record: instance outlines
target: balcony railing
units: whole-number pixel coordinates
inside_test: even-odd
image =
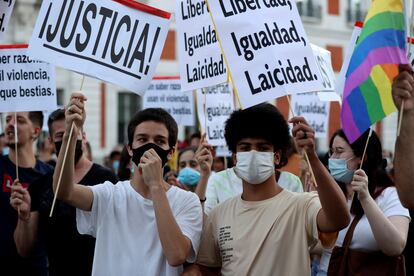
[[[352,25],[357,21],[361,21],[363,22],[365,18],[367,12],[366,11],[361,9],[360,5],[354,5],[356,6],[351,6],[351,7],[347,9],[346,14],[347,23],[351,25]]]
[[[301,14],[302,19],[310,21],[320,21],[322,18],[322,6],[317,2],[319,1],[311,0],[305,0],[303,1],[297,1],[297,6],[300,16]]]

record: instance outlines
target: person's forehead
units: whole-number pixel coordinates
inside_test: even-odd
[[[341,137],[337,135],[334,139],[333,142],[332,147],[335,148],[342,147],[340,148],[346,149],[350,149],[350,145]]]
[[[162,136],[166,138],[168,138],[168,130],[165,124],[159,122],[151,121],[145,121],[136,126],[135,130],[134,135],[139,135],[158,136]]]
[[[179,162],[185,162],[191,160],[193,160],[195,158],[195,154],[192,150],[188,150],[184,152],[180,155],[180,159]]]
[[[22,118],[29,119],[29,112],[17,112],[17,114],[14,113],[14,112],[10,112],[6,114],[6,118],[9,117],[13,117],[17,116],[18,118]]]
[[[55,134],[58,132],[61,132],[65,130],[65,121],[63,120],[57,120],[53,122],[52,123],[50,127],[51,127],[51,132]]]
[[[257,144],[271,144],[271,142],[264,139],[258,138],[243,138],[237,143],[240,144],[250,144],[254,145]]]

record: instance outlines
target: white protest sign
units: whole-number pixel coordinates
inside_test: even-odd
[[[226,82],[227,78],[227,70],[217,37],[205,0],[176,0],[176,14],[177,34],[181,82],[183,91],[187,91],[210,86]]]
[[[315,138],[326,138],[328,133],[330,104],[326,102],[321,102],[318,97],[315,93],[308,93],[306,94],[298,94],[292,95],[291,100],[292,107],[296,116],[301,116],[305,118],[309,124],[315,131]]]
[[[182,92],[181,90],[180,77],[155,77],[146,92],[143,98],[143,108],[163,108],[174,118],[179,125],[194,126],[195,124],[194,120],[195,116],[194,95],[192,91],[188,92]]]
[[[31,59],[27,54],[27,45],[0,45],[0,112],[12,112],[39,111],[55,109],[57,105],[55,75],[55,71],[54,67],[47,63],[40,61]]]
[[[0,42],[3,38],[5,33],[6,33],[9,21],[10,20],[14,5],[16,1],[17,0],[0,0]]]
[[[327,50],[317,46],[313,44],[311,44],[312,49],[322,78],[323,91],[335,91],[335,83],[336,79],[335,74],[332,67],[331,57],[331,53]]]
[[[323,90],[320,73],[304,30],[295,2],[291,0],[279,0],[275,1],[263,0],[207,0],[209,6],[229,68],[243,108],[248,107],[292,93],[319,91]]]
[[[231,86],[226,84],[219,85],[202,89],[197,90],[197,113],[202,132],[206,134],[207,141],[214,146],[221,146],[226,145],[224,133],[225,122],[234,110],[233,95]]]
[[[59,109],[63,109],[66,107],[62,106],[56,106],[56,108],[54,109],[48,110],[44,110],[43,113],[44,118],[43,122],[42,131],[47,131],[45,132],[49,131],[48,124],[48,120],[49,116],[56,110]]]
[[[319,98],[320,101],[325,102],[340,102],[338,103],[342,104],[342,101],[341,96],[340,96],[335,92],[317,92],[317,94]]]
[[[349,64],[358,38],[361,32],[363,26],[363,22],[357,21],[355,24],[354,29],[352,33],[351,39],[349,43],[345,52],[345,57],[339,74],[336,83],[336,92],[342,97],[344,89],[345,84],[345,80],[346,74],[348,70]]]
[[[88,0],[60,1],[44,0],[41,7],[29,48],[30,55],[37,58],[77,72],[119,85],[143,96],[151,81],[160,57],[168,31],[171,14],[131,0],[102,0],[98,1]]]

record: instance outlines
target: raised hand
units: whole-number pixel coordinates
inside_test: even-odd
[[[79,93],[72,93],[70,101],[68,105],[66,106],[65,111],[66,130],[68,134],[69,132],[73,122],[74,123],[77,129],[75,130],[79,131],[82,128],[84,123],[86,119],[85,104],[85,102],[87,99],[83,94]]]
[[[315,132],[308,124],[306,120],[302,117],[294,117],[288,121],[290,122],[288,123],[293,123],[293,125],[292,134],[298,147],[305,150],[308,154],[316,154],[315,149]]]
[[[163,176],[162,163],[161,159],[158,155],[154,149],[150,149],[144,153],[140,160],[139,167],[140,172],[142,172],[143,179],[145,184],[150,188],[155,187],[162,186],[163,182]]]
[[[395,79],[393,83],[392,90],[392,94],[394,102],[398,109],[400,110],[402,101],[404,100],[404,111],[414,110],[414,79],[413,72],[410,65],[401,65],[399,75]]]
[[[206,134],[204,134],[201,139],[200,144],[195,154],[195,158],[199,164],[200,165],[201,173],[206,175],[210,175],[213,161],[212,150],[212,146],[207,142],[206,138]]]
[[[362,201],[370,197],[370,195],[368,187],[368,178],[364,171],[362,170],[358,170],[354,172],[353,180],[351,183],[352,190],[358,194],[358,198],[361,202]]]

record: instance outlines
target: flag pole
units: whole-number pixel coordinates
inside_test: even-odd
[[[311,174],[312,180],[316,188],[318,187],[316,179],[308,156],[306,150],[304,150],[304,156],[309,168],[309,170]],[[296,117],[293,110],[290,99],[289,95],[286,95],[288,102],[289,105],[289,109],[292,115],[292,117]]]
[[[66,161],[68,151],[69,147],[69,142],[65,150],[61,168],[60,172],[54,197],[49,217],[52,217],[56,201],[60,186],[64,168]],[[75,125],[73,121],[71,127],[69,134],[69,138],[68,141],[70,142],[72,138],[73,132]],[[80,90],[81,91],[83,90],[84,80],[85,80],[85,76],[83,75],[81,83]]]

